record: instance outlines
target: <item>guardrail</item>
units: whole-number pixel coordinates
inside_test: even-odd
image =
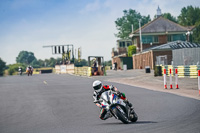
[[[193,78],[197,78],[198,76],[198,70],[200,70],[200,65],[191,65],[179,66],[165,65],[167,66],[162,66],[162,74],[164,74],[164,69],[166,69],[166,75],[169,76],[169,70],[172,69],[172,76],[176,75],[175,74],[175,69],[179,70],[178,71],[178,77],[181,78],[188,77]]]

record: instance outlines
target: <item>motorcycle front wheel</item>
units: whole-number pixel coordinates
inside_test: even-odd
[[[137,115],[135,112],[136,111],[132,111],[132,113],[130,115],[131,118],[129,119],[133,122],[136,122],[138,120],[138,116]]]
[[[113,111],[120,121],[121,120],[124,124],[128,124],[129,122],[128,118],[122,114],[119,110],[120,109],[114,108]]]

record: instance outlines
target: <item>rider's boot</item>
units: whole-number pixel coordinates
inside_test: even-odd
[[[128,101],[127,97],[124,101],[131,109],[132,110],[133,109],[132,104]]]

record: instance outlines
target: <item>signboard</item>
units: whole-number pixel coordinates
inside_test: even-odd
[[[62,73],[66,73],[66,65],[60,65],[60,72]]]

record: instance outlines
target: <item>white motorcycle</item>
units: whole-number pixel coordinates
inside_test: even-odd
[[[119,97],[118,96],[116,93],[111,90],[107,91],[102,93],[100,98],[99,101],[101,103],[102,107],[103,108],[107,110],[107,111],[111,113],[111,115],[115,117],[117,119],[122,121],[123,123],[128,124],[130,122],[136,122],[138,118],[138,117],[134,110],[132,109]]]

